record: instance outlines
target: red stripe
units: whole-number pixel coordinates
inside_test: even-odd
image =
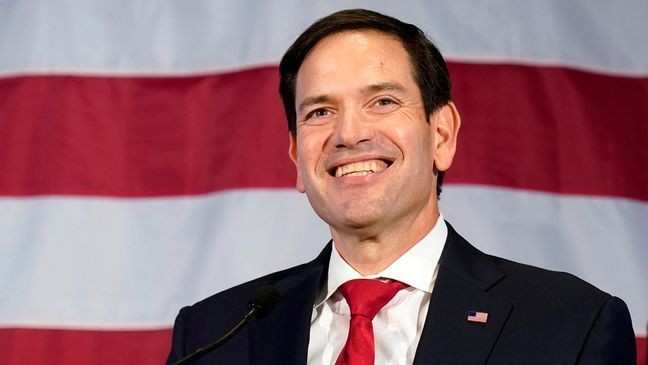
[[[137,78],[52,76],[21,77],[0,79],[0,195],[11,196],[57,194],[136,197],[200,194],[224,189],[258,187],[293,187],[295,174],[287,155],[287,130],[277,91],[277,69],[269,67],[219,75],[192,77]],[[612,196],[648,200],[648,79],[600,75],[561,68],[451,63],[456,98],[463,120],[458,155],[446,181],[450,183],[483,184],[561,193]]]
[[[638,337],[636,338],[637,344],[637,364],[648,364],[648,338],[646,337]]]
[[[92,331],[49,329],[0,329],[0,352],[2,359],[2,364],[11,365],[80,365],[84,364],[103,365],[126,364],[151,365],[158,365],[163,364],[170,350],[171,338],[171,331],[167,329],[163,330],[139,331]]]
[[[79,365],[83,364],[104,365],[123,364],[156,365],[163,364],[170,350],[171,338],[171,330],[133,331],[116,331],[41,329],[0,329],[0,354],[2,354],[2,363],[8,365]],[[648,342],[646,337],[637,337],[637,364],[644,364],[648,362],[647,353]]]
[[[243,72],[203,77],[169,78],[114,78],[57,76],[47,77],[25,77],[0,80],[0,187],[0,195],[60,194],[126,196],[155,196],[196,194],[231,188],[288,186],[293,179],[294,172],[286,157],[288,133],[281,115],[281,106],[277,94],[277,72],[273,67]]]
[[[648,78],[627,78],[606,76],[561,68],[491,65],[451,64],[456,99],[463,121],[456,162],[448,173],[448,182],[493,185],[561,193],[614,196],[648,200]]]

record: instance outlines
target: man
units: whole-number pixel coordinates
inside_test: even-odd
[[[444,171],[451,166],[461,119],[451,99],[449,74],[441,54],[417,27],[365,9],[337,12],[314,23],[291,46],[280,63],[281,91],[290,131],[289,155],[297,167],[297,189],[305,192],[313,209],[329,225],[332,240],[314,261],[237,286],[181,310],[176,321],[169,364],[222,336],[246,313],[246,305],[261,286],[272,285],[280,291],[280,302],[268,315],[254,319],[229,342],[195,360],[194,364],[519,364],[523,363],[562,364],[634,363],[634,335],[625,303],[570,275],[542,270],[483,254],[468,243],[443,220],[437,205]]]

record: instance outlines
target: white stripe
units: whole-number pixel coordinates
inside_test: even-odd
[[[648,72],[648,44],[645,40],[648,24],[644,19],[648,11],[648,2],[644,0],[595,1],[587,0],[549,0],[530,2],[511,0],[496,0],[485,2],[449,0],[431,2],[422,0],[403,3],[391,1],[325,1],[319,2],[290,0],[276,1],[218,1],[208,0],[180,1],[112,0],[96,1],[74,0],[25,0],[21,1],[0,1],[0,75],[52,73],[129,75],[133,74],[176,75],[223,71],[259,65],[276,64],[287,47],[303,29],[316,19],[336,10],[352,7],[365,7],[389,14],[418,25],[430,35],[450,59],[473,61],[526,63],[546,65],[562,65],[607,73],[645,76]]]
[[[64,327],[77,328],[156,328],[170,326],[179,308],[240,282],[312,259],[329,239],[328,229],[312,212],[304,196],[290,190],[243,190],[193,197],[158,199],[104,199],[69,197],[14,199],[0,199],[0,326]],[[571,272],[607,291],[623,298],[629,305],[637,333],[646,336],[645,325],[648,320],[648,293],[645,285],[648,229],[644,221],[648,213],[648,204],[619,199],[563,196],[504,189],[448,185],[442,200],[444,215],[462,235],[484,251],[516,260],[552,269]]]
[[[0,304],[0,325],[22,325],[47,327],[154,328],[170,325],[179,308],[233,285],[267,273],[313,259],[327,241],[328,230],[311,211],[305,197],[291,190],[260,191],[246,190],[195,197],[160,199],[34,198],[0,200],[0,286],[2,293]]]

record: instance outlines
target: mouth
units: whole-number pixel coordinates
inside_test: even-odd
[[[328,172],[331,176],[338,178],[342,177],[365,176],[383,171],[390,167],[393,161],[385,159],[373,159],[369,160],[359,161],[332,167]]]

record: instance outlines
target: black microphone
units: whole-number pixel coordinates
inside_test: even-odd
[[[185,364],[202,355],[217,348],[234,336],[245,324],[255,317],[261,318],[271,312],[276,306],[280,299],[280,293],[273,285],[267,285],[260,288],[253,299],[248,302],[248,311],[240,322],[235,325],[232,329],[220,338],[204,347],[198,349],[192,353],[176,362],[172,365],[180,365]]]

